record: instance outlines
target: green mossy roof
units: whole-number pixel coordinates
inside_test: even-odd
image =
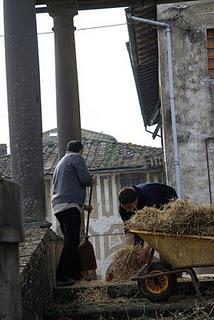
[[[162,168],[163,159],[162,150],[161,148],[156,148],[148,146],[144,146],[128,143],[119,143],[113,136],[82,129],[82,141],[84,145],[84,152],[83,156],[86,161],[87,167],[92,171],[115,171],[119,169],[137,169],[145,170],[152,167]],[[56,129],[54,129],[43,133],[43,145],[44,171],[45,175],[52,175],[58,160],[58,150]],[[11,177],[10,156],[0,156],[0,173],[5,177]]]

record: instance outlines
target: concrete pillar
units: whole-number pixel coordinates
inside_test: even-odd
[[[21,209],[18,186],[13,183],[4,181],[5,180],[0,179],[0,319],[9,320],[22,320],[22,316],[21,295],[19,279],[19,264],[18,243],[23,240],[23,233]]]
[[[52,1],[48,3],[48,10],[54,21],[55,47],[55,58],[56,80],[57,117],[58,142],[59,154],[60,159],[65,153],[67,142],[74,139],[81,140],[81,133],[80,114],[79,99],[78,82],[75,45],[73,18],[78,12],[76,0],[70,1]]]
[[[45,200],[43,174],[42,132],[40,85],[38,54],[37,32],[36,25],[35,0],[24,0],[20,1],[12,0],[4,0],[4,19],[5,37],[6,67],[8,103],[10,139],[10,144],[12,171],[12,180],[21,186],[23,210],[26,222],[44,221],[45,213]]]

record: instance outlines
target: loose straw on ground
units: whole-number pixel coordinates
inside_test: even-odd
[[[75,301],[80,305],[86,305],[84,304],[92,305],[96,304],[97,305],[111,304],[113,303],[122,304],[126,304],[127,302],[126,298],[122,297],[117,297],[112,298],[108,293],[108,289],[104,287],[103,288],[96,289],[98,288],[90,288],[82,290],[79,291],[78,296]]]
[[[137,273],[138,273],[142,266],[142,262],[140,260],[139,255],[142,251],[142,246],[130,246],[132,245],[124,247],[116,252],[112,259],[112,270],[114,277],[113,276],[113,281],[121,281],[130,280],[132,276],[133,276]]]

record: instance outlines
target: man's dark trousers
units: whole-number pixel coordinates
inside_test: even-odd
[[[80,256],[79,252],[80,236],[80,227],[81,219],[79,210],[76,208],[70,208],[70,209],[57,213],[55,217],[59,220],[61,230],[64,236],[64,245],[61,254],[58,266],[56,272],[56,279],[60,281],[64,281],[70,279],[78,280],[80,276]]]

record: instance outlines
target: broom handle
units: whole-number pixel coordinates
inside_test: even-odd
[[[86,231],[85,238],[89,237],[88,236],[89,226],[89,221],[91,210],[88,210],[87,222],[86,227]],[[89,200],[89,205],[91,205],[92,195],[92,186],[90,187]]]

